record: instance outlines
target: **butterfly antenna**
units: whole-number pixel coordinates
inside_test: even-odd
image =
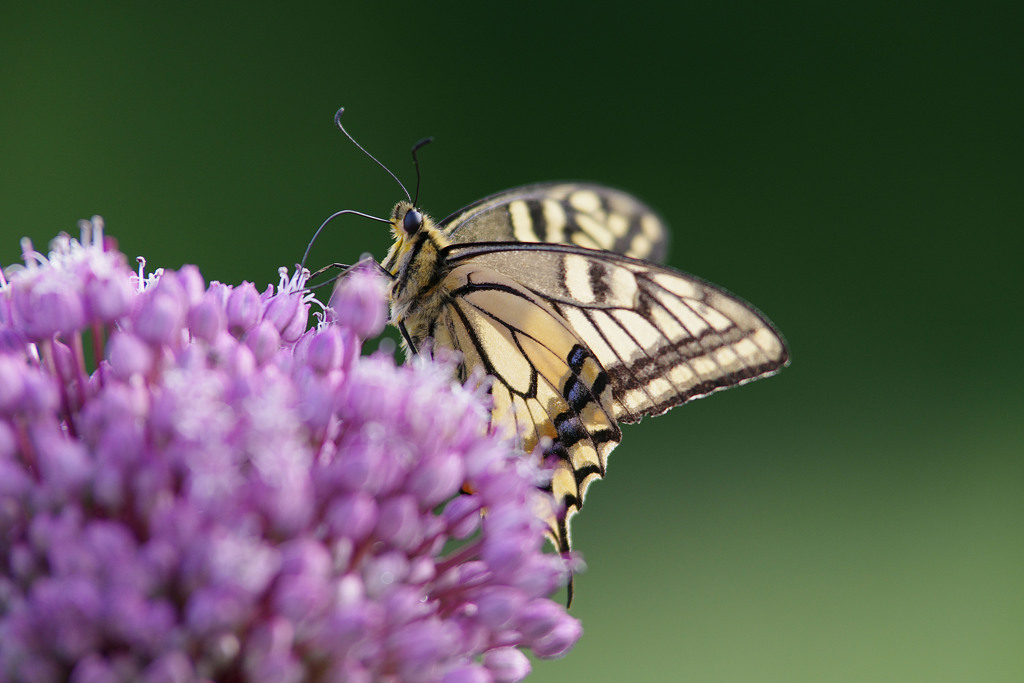
[[[418,198],[421,182],[421,177],[417,154],[417,150],[430,143],[435,139],[432,137],[423,138],[413,145],[411,152],[416,172],[416,190],[414,199],[412,200],[413,206],[418,205]]]
[[[328,217],[315,232],[304,253],[300,266],[300,268],[304,268],[309,254],[314,243],[323,229],[334,219],[342,215],[349,214],[353,214],[379,222],[390,224],[390,220],[374,216],[354,210],[341,210]]]
[[[389,169],[381,162],[372,155],[355,140],[345,129],[341,123],[341,118],[345,108],[341,107],[336,113],[334,119],[335,124],[340,131],[358,148],[367,156],[387,172],[399,185],[405,194],[408,200],[412,201],[412,198],[404,185],[393,172]]]

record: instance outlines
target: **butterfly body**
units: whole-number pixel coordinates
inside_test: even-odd
[[[543,442],[557,462],[550,488],[564,512],[549,522],[552,537],[559,550],[569,550],[569,519],[580,509],[588,484],[605,474],[608,455],[621,439],[620,422],[635,422],[692,399],[774,373],[789,361],[782,337],[755,308],[710,283],[653,262],[665,258],[668,231],[659,217],[638,199],[612,188],[582,183],[544,183],[510,190],[479,201],[437,223],[407,201],[397,204],[390,219],[395,242],[381,266],[392,275],[390,298],[392,322],[402,330],[407,352],[414,353],[427,340],[462,353],[461,378],[478,366],[492,376],[493,421],[519,436],[526,451]]]
[[[391,322],[396,325],[402,324],[411,335],[411,339],[404,340],[407,345],[406,352],[415,352],[415,348],[408,348],[409,342],[414,342],[416,347],[426,338],[431,321],[439,316],[442,308],[450,298],[448,292],[442,288],[442,282],[449,268],[441,253],[450,243],[448,237],[436,227],[431,219],[421,213],[409,202],[399,202],[392,211],[391,223],[394,242],[387,256],[380,265],[393,276],[389,292],[391,311]],[[422,217],[414,222],[408,221],[417,228],[413,230],[406,226],[406,217],[410,215]]]

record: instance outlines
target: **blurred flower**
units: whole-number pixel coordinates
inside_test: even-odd
[[[452,384],[452,366],[422,360],[397,368],[388,355],[360,356],[362,340],[379,331],[386,313],[383,289],[370,270],[352,272],[314,330],[305,329],[313,299],[302,271],[259,293],[253,285],[205,284],[197,268],[134,274],[95,220],[83,224],[81,241],[59,236],[46,257],[23,241],[24,266],[9,268],[0,286],[0,680],[169,680],[517,681],[531,670],[521,646],[544,658],[562,656],[580,637],[580,624],[546,596],[568,579],[563,559],[541,552],[544,525],[535,514],[551,501],[536,488],[545,475],[536,459],[515,452],[490,429],[485,388]]]

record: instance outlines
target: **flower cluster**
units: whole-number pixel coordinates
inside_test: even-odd
[[[23,242],[25,264],[0,277],[0,679],[44,681],[159,680],[390,681],[517,681],[531,670],[522,647],[543,658],[563,655],[580,637],[580,624],[547,596],[568,579],[563,559],[541,552],[546,496],[536,488],[544,474],[536,459],[515,452],[490,429],[484,388],[453,385],[450,366],[425,361],[397,367],[388,355],[360,356],[362,341],[381,332],[386,316],[381,279],[369,271],[349,275],[314,329],[306,329],[311,304],[302,272],[261,293],[252,284],[207,286],[196,267],[134,274],[97,221],[84,224],[81,241],[60,236],[45,257]]]

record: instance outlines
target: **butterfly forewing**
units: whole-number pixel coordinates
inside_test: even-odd
[[[663,221],[653,210],[628,193],[601,185],[581,183],[541,183],[517,188],[493,195],[474,203],[441,221],[439,226],[454,243],[489,242],[539,242],[553,244],[564,244],[611,251],[640,259],[663,262],[667,256],[668,232]]]
[[[450,246],[443,255],[452,264],[470,263],[499,271],[511,279],[521,283],[553,308],[592,352],[610,378],[614,399],[614,416],[619,421],[634,422],[647,415],[656,415],[680,403],[778,371],[788,360],[783,339],[756,309],[720,288],[678,271],[609,253],[562,246],[537,245],[481,244]]]

